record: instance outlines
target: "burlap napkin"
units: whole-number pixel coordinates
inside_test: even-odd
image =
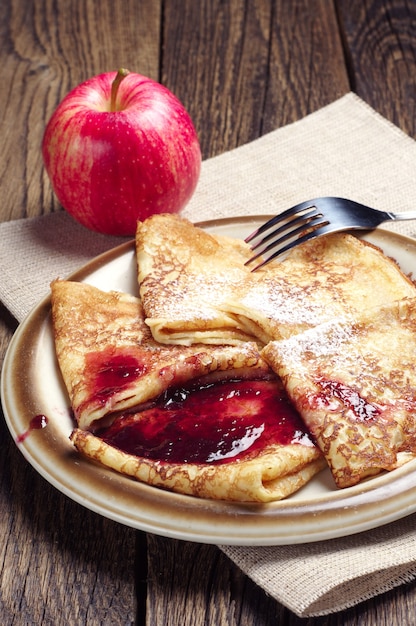
[[[412,209],[416,193],[416,143],[379,115],[353,94],[348,94],[335,102],[298,122],[277,130],[249,144],[204,162],[197,191],[182,214],[194,221],[235,216],[276,213],[299,201],[323,195],[338,195],[352,198],[384,210],[403,211]],[[416,577],[416,516],[412,516],[372,531],[345,538],[295,546],[253,547],[220,546],[223,551],[249,576],[268,593],[301,617],[323,615],[347,608]],[[49,216],[0,224],[0,299],[19,322],[49,290],[49,281],[58,276],[64,277],[94,256],[118,244],[123,240],[93,234],[77,224],[65,212]],[[403,222],[391,227],[404,234],[416,234],[416,222]]]

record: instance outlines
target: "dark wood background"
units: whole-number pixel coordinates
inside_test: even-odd
[[[217,155],[300,118],[352,90],[412,137],[416,137],[416,2],[412,0],[36,0],[1,0],[0,7],[0,190],[0,221],[23,218],[60,210],[42,165],[40,146],[45,124],[59,101],[73,86],[95,74],[123,66],[161,81],[180,98],[192,116],[199,135],[204,159]],[[49,485],[27,464],[13,443],[2,418],[0,425],[0,611],[1,624],[123,624],[177,626],[287,626],[386,626],[415,624],[416,584],[411,583],[339,614],[313,619],[299,619],[256,587],[214,546],[199,545],[148,535],[119,525],[78,506]],[[0,360],[17,324],[1,307]]]

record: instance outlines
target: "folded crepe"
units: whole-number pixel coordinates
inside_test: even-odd
[[[199,344],[189,346],[169,346],[157,344],[145,322],[140,299],[118,292],[104,292],[87,284],[68,281],[54,281],[52,285],[52,316],[57,358],[77,425],[70,437],[74,445],[86,457],[149,484],[187,494],[210,498],[265,502],[284,498],[300,488],[326,464],[323,457],[311,440],[297,413],[289,401],[280,381],[260,356],[256,344],[210,346]]]
[[[268,265],[264,271],[252,273],[248,279],[240,283],[225,303],[228,312],[247,324],[250,319],[252,329],[265,344],[270,341],[288,337],[345,314],[357,315],[373,307],[380,306],[408,297],[416,297],[416,287],[410,278],[404,274],[396,262],[384,254],[380,248],[346,233],[336,233],[307,242],[294,248],[281,263]]]
[[[369,311],[364,315],[335,319],[284,340],[272,342],[263,349],[262,354],[282,380],[289,395],[326,459],[338,487],[352,486],[368,476],[374,475],[384,470],[391,470],[416,457],[416,298],[398,301]]]
[[[236,317],[221,306],[236,284],[251,274],[244,264],[250,258],[251,252],[249,246],[240,240],[210,234],[175,214],[164,214],[159,217],[155,215],[137,225],[136,244],[140,296],[146,315],[146,321],[155,339],[162,343],[188,345],[201,342],[209,344],[236,344],[253,339],[253,333],[242,326]]]
[[[190,345],[195,342],[216,343],[237,343],[250,340],[265,344],[274,339],[285,338],[348,312],[358,312],[406,297],[416,297],[416,287],[393,260],[384,255],[381,249],[348,234],[335,234],[306,243],[296,248],[281,262],[276,261],[253,273],[244,264],[252,254],[248,245],[241,241],[210,234],[177,215],[158,215],[138,224],[136,239],[139,286],[147,323],[154,337],[161,343]]]

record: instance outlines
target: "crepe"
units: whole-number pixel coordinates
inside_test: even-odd
[[[287,438],[287,422],[281,424],[284,434],[282,439],[275,439],[276,431],[271,429],[268,421],[265,430],[261,404],[251,407],[250,416],[246,414],[246,403],[242,403],[233,416],[216,412],[211,415],[195,410],[191,418],[187,409],[169,411],[165,404],[136,414],[125,414],[114,421],[111,427],[103,429],[94,434],[78,429],[73,430],[71,438],[78,451],[87,457],[117,471],[149,484],[183,494],[205,498],[244,502],[268,502],[283,499],[298,490],[326,465],[297,416],[296,427],[290,426],[291,436]],[[259,382],[255,387],[263,394],[272,383]],[[216,395],[220,395],[222,384],[216,384]],[[226,390],[232,386],[238,389],[238,383],[225,384]],[[291,405],[285,402],[290,415],[294,415]],[[196,395],[193,404],[199,403]]]
[[[146,321],[155,339],[162,343],[188,345],[197,342],[212,344],[236,344],[254,339],[252,332],[239,323],[238,319],[221,306],[233,290],[233,286],[250,275],[250,270],[243,265],[251,257],[251,249],[242,241],[226,237],[212,235],[175,214],[166,214],[159,216],[155,215],[137,225],[136,245],[140,294],[146,316]]]
[[[340,316],[347,314],[355,315],[363,313],[372,307],[381,306],[408,297],[416,297],[416,287],[410,278],[403,273],[395,261],[384,254],[380,248],[346,233],[336,233],[307,242],[294,248],[282,262],[268,265],[264,271],[252,273],[249,278],[235,287],[232,297],[228,297],[225,303],[227,311],[247,326],[249,320],[254,333],[266,344],[272,340],[286,338]]]
[[[174,347],[161,345],[154,341],[148,327],[144,322],[141,303],[136,297],[120,292],[104,292],[90,285],[68,281],[56,281],[51,284],[53,325],[57,357],[70,398],[76,421],[82,429],[95,430],[103,419],[107,424],[112,416],[118,412],[142,406],[157,397],[173,384],[177,385],[202,376],[223,377],[234,376],[237,369],[240,377],[251,376],[270,376],[270,370],[261,358],[255,344],[246,344],[237,348],[230,346],[214,346],[211,350],[201,345],[186,347],[179,351]]]
[[[271,342],[261,353],[282,380],[290,397],[328,462],[337,486],[342,488],[354,485],[366,477],[387,470],[392,470],[416,456],[416,298],[406,299],[373,309],[362,316],[350,316],[330,321],[285,340]]]
[[[403,298],[416,296],[416,288],[412,281],[402,273],[398,265],[378,248],[343,232],[320,238],[297,247],[281,262],[276,261],[253,273],[244,264],[252,254],[248,245],[238,240],[212,235],[176,215],[158,215],[138,224],[136,243],[138,263],[138,281],[147,323],[153,335],[159,342],[189,345],[195,342],[216,343],[236,343],[249,340],[265,345],[271,340],[284,338],[348,312],[357,312]]]
[[[297,413],[289,401],[280,381],[260,356],[256,344],[209,346],[198,344],[191,346],[166,346],[156,343],[144,321],[140,299],[118,292],[104,292],[90,285],[68,281],[55,281],[52,285],[52,316],[57,358],[77,425],[70,438],[81,454],[106,466],[150,484],[183,493],[209,498],[264,502],[283,498],[297,490],[325,465],[322,455],[312,442]]]

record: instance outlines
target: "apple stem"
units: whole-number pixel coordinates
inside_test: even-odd
[[[119,86],[122,80],[129,74],[129,70],[122,68],[121,67],[118,71],[116,76],[112,84],[111,90],[110,112],[115,112],[117,109],[117,97]]]

